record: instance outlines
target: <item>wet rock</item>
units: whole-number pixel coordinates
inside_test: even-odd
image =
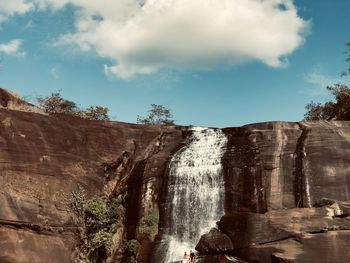
[[[200,258],[199,259],[201,263],[233,263],[231,262],[238,263],[245,263],[247,262],[240,259],[231,257],[224,255],[207,255]]]
[[[246,247],[257,244],[262,244],[270,242],[273,242],[292,237],[292,234],[270,223],[265,215],[261,214],[247,213],[234,213],[236,214],[224,215],[218,223],[219,229],[227,235],[231,240],[233,244],[234,249],[238,249]]]
[[[234,246],[234,250],[229,253],[250,262],[322,262],[340,262],[341,257],[339,252],[326,252],[330,254],[326,260],[316,254],[322,255],[323,251],[331,251],[336,250],[337,244],[341,247],[349,242],[350,228],[350,220],[346,217],[334,217],[334,210],[339,211],[335,214],[341,214],[340,207],[343,202],[335,202],[333,205],[319,208],[297,208],[286,210],[277,210],[268,212],[264,214],[240,213],[225,216],[218,222],[219,228],[230,237]],[[208,249],[205,253],[215,253],[219,254],[228,252],[224,250],[221,251]],[[320,246],[316,246],[316,242],[320,242]],[[309,261],[303,261],[304,256]]]
[[[219,230],[215,228],[212,228],[209,233],[202,236],[200,240],[195,249],[201,253],[202,254],[213,253],[217,252],[224,253],[228,252],[233,251],[234,248],[231,240],[229,237]]]

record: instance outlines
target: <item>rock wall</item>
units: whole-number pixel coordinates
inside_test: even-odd
[[[349,262],[349,254],[341,249],[350,244],[348,204],[350,181],[349,173],[350,163],[350,122],[326,122],[288,123],[283,122],[265,123],[250,125],[239,128],[228,128],[224,130],[229,139],[226,154],[223,159],[226,187],[225,215],[218,223],[218,228],[203,236],[196,248],[204,254],[228,254],[237,256],[249,262]],[[223,247],[216,246],[219,242]],[[334,203],[329,200],[339,201]],[[319,208],[313,206],[325,206]]]
[[[166,127],[137,125],[114,122],[90,121],[68,116],[52,117],[40,114],[4,109],[0,109],[0,245],[0,262],[73,262],[78,252],[77,226],[73,222],[69,201],[71,193],[80,186],[86,189],[89,196],[104,194],[108,196],[126,193],[125,206],[126,210],[124,227],[119,229],[113,240],[112,254],[107,262],[132,262],[133,258],[123,252],[123,243],[127,240],[137,240],[140,244],[137,254],[137,261],[148,263],[153,253],[158,232],[165,226],[163,210],[167,181],[167,164],[173,154],[183,146],[189,134],[185,127],[170,126]],[[227,128],[223,130],[229,140],[223,160],[225,187],[225,215],[218,224],[218,228],[203,236],[196,247],[201,253],[201,262],[229,262],[227,255],[238,257],[241,262],[345,262],[350,261],[350,255],[346,249],[350,243],[349,204],[350,140],[350,122],[332,121],[299,123],[273,122],[249,125],[237,128]],[[149,215],[155,215],[158,225],[151,234],[145,235],[140,222]]]
[[[123,239],[137,239],[141,243],[140,254],[140,261],[148,257],[151,249],[152,242],[138,233],[138,225],[141,217],[150,210],[159,214],[158,203],[163,186],[166,164],[171,155],[176,151],[183,140],[182,129],[177,127],[145,126],[111,122],[89,121],[67,116],[53,117],[31,113],[0,109],[0,237],[0,262],[72,262],[76,256],[77,238],[77,230],[72,220],[72,212],[69,206],[71,193],[80,186],[86,189],[89,196],[103,194],[108,195],[126,193],[126,226],[115,241],[115,246],[122,244]],[[115,259],[127,262],[127,258],[121,259],[114,255]],[[112,250],[117,254],[121,248],[117,247]]]

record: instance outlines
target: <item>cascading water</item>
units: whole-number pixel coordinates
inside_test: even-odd
[[[169,190],[168,195],[170,203],[170,212],[171,210],[168,238],[168,245],[165,262],[168,263],[180,260],[184,252],[194,248],[198,242],[202,234],[209,231],[216,223],[224,213],[224,184],[221,161],[227,141],[226,137],[221,130],[217,129],[193,128],[193,132],[190,143],[174,155],[170,163],[169,180]]]

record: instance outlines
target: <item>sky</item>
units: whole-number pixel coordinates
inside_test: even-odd
[[[325,89],[326,84],[349,81],[340,77],[340,73],[348,67],[345,61],[345,43],[350,41],[350,0],[342,0],[145,0],[0,0],[0,86],[13,91],[33,103],[38,96],[47,96],[54,92],[60,91],[63,97],[74,101],[82,107],[97,105],[108,107],[114,121],[135,122],[138,115],[146,115],[151,103],[160,104],[170,108],[177,124],[216,127],[230,127],[265,121],[300,121],[303,117],[305,105],[311,101],[324,102],[330,98]]]

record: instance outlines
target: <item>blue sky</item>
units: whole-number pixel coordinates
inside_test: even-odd
[[[293,2],[289,0],[266,0],[287,5],[273,10],[267,6],[257,7],[256,0],[223,0],[226,9],[252,10],[253,13],[241,11],[238,29],[225,35],[225,30],[230,30],[232,21],[221,6],[210,7],[211,12],[204,8],[195,13],[197,0],[193,0],[193,8],[181,9],[182,0],[167,0],[172,10],[185,10],[192,20],[174,11],[178,16],[168,18],[166,11],[151,18],[142,16],[139,20],[148,27],[157,24],[151,37],[143,38],[145,30],[140,26],[127,30],[120,26],[128,14],[139,14],[140,10],[124,10],[122,6],[117,6],[121,18],[116,18],[109,12],[111,0],[94,1],[102,6],[93,4],[86,6],[80,1],[59,0],[57,6],[50,6],[43,0],[24,1],[14,0],[11,6],[4,0],[0,4],[0,55],[1,59],[0,86],[7,88],[30,100],[39,95],[47,95],[60,89],[63,96],[76,102],[82,106],[101,105],[110,108],[110,115],[119,121],[135,122],[137,115],[145,115],[151,103],[162,104],[170,108],[178,124],[221,127],[238,126],[250,123],[269,121],[300,121],[303,117],[305,105],[311,101],[325,101],[328,97],[323,86],[340,80],[339,73],[346,68],[344,51],[346,42],[350,41],[349,27],[350,23],[350,0],[299,0]],[[226,18],[209,32],[209,25],[202,28],[197,25],[222,16]],[[276,35],[282,38],[268,44],[256,36],[262,33],[268,36],[268,42]],[[253,16],[262,16],[262,28],[248,17]],[[203,43],[195,37],[200,29],[207,38]],[[292,11],[295,7],[298,16],[284,15],[285,9]],[[97,30],[96,25],[101,19],[107,22]],[[277,25],[269,21],[271,16],[275,16]],[[140,5],[147,7],[148,1]],[[190,24],[179,24],[180,20]],[[247,9],[244,5],[251,2]],[[148,7],[153,13],[155,8]]]

